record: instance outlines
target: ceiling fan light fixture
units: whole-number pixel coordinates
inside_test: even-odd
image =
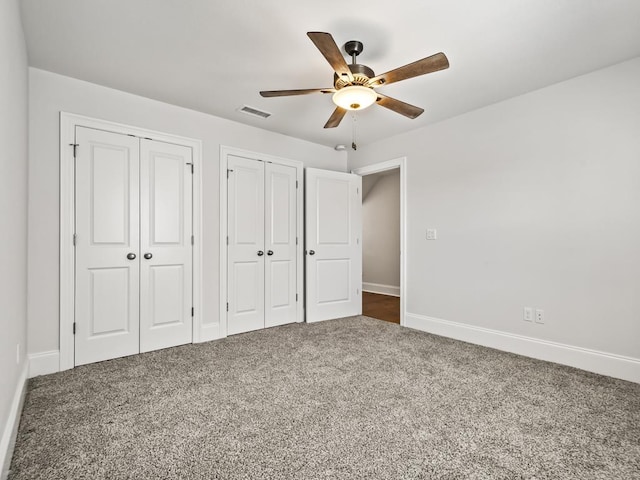
[[[344,87],[337,91],[332,98],[334,103],[341,108],[348,110],[362,110],[375,103],[377,96],[376,92],[372,88],[356,85]]]

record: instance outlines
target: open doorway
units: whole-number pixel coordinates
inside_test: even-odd
[[[404,205],[403,198],[403,170],[404,158],[359,169],[353,172],[362,176],[362,250],[363,257],[362,300],[363,315],[393,323],[403,324],[403,309],[402,286],[403,272],[402,258]]]

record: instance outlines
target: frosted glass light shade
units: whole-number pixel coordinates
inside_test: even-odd
[[[349,110],[361,110],[373,104],[377,100],[377,95],[371,87],[357,86],[346,86],[334,93],[332,98],[334,103],[340,107]]]

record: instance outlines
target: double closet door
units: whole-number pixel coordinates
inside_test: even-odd
[[[192,151],[188,147],[83,127],[76,127],[75,192],[75,366],[192,342]]]
[[[298,297],[296,290],[297,282],[296,238],[297,220],[296,168],[289,166],[229,155],[227,165],[228,186],[227,191],[228,244],[227,279],[228,290],[227,307],[227,331],[229,335],[295,322]]]

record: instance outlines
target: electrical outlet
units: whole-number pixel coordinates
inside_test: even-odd
[[[545,323],[544,318],[544,310],[540,309],[536,309],[535,312],[535,322],[539,324],[543,324]]]
[[[533,311],[532,307],[524,307],[523,310],[523,320],[528,322],[532,322],[533,320]]]
[[[435,229],[427,229],[426,234],[426,239],[429,240],[436,240],[437,238],[437,230]]]

